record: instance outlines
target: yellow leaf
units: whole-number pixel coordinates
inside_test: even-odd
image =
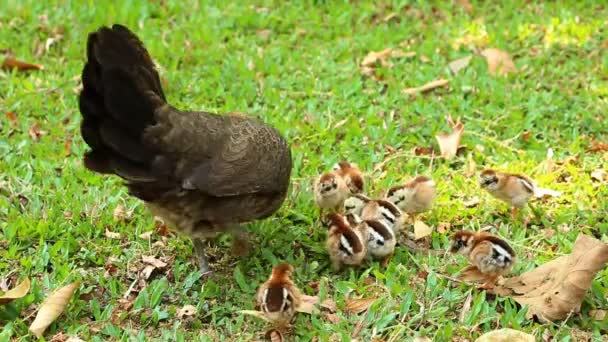
[[[378,299],[375,297],[368,297],[370,298],[350,299],[346,298],[345,302],[346,306],[346,310],[350,313],[354,314],[358,314],[363,312],[369,309],[369,307]]]
[[[452,133],[443,133],[436,135],[436,139],[439,145],[442,157],[446,159],[450,159],[455,156],[456,156],[464,130],[464,126],[459,117],[455,123],[450,114],[448,115],[447,120],[452,129]]]
[[[75,291],[80,284],[76,282],[65,286],[50,295],[42,304],[36,316],[29,329],[36,337],[41,337],[48,326],[62,314]]]
[[[404,89],[404,93],[408,95],[414,95],[418,93],[424,93],[439,87],[443,87],[448,85],[449,84],[449,80],[445,79],[438,79],[440,80],[435,80],[427,83],[422,86],[419,87],[409,88]]]
[[[535,340],[534,336],[523,332],[512,329],[505,328],[503,329],[492,331],[485,334],[476,339],[475,342],[534,342]]]
[[[511,57],[507,52],[497,49],[489,48],[482,51],[481,55],[486,58],[488,66],[489,73],[493,75],[504,75],[517,72],[517,69]]]
[[[0,297],[0,305],[4,305],[9,303],[15,299],[23,298],[29,292],[30,286],[30,282],[29,278],[25,278],[21,283],[5,293]]]
[[[427,225],[423,222],[418,220],[414,222],[414,235],[416,240],[422,239],[423,238],[432,234],[432,228]]]
[[[461,58],[453,61],[448,64],[449,69],[455,74],[459,71],[465,69],[469,64],[472,58],[472,56],[466,56],[468,57]]]

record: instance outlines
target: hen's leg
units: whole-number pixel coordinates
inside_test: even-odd
[[[209,266],[207,258],[205,254],[204,247],[204,243],[202,239],[200,238],[192,238],[195,253],[198,259],[198,261],[199,267],[204,276],[205,275],[211,275],[212,272]]]

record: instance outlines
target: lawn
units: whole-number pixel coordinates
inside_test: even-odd
[[[376,194],[419,173],[433,177],[439,186],[435,207],[420,218],[435,229],[426,246],[439,252],[447,249],[449,233],[459,229],[477,230],[492,224],[491,231],[508,239],[520,257],[512,273],[522,273],[570,251],[578,234],[587,234],[608,243],[608,184],[592,179],[591,172],[607,166],[608,152],[587,152],[598,142],[608,142],[608,7],[591,2],[473,2],[471,12],[457,2],[393,1],[256,1],[126,1],[116,1],[0,1],[0,49],[24,61],[43,64],[44,70],[0,72],[0,283],[12,287],[27,276],[33,281],[28,295],[0,308],[0,341],[25,341],[35,339],[27,330],[39,305],[54,290],[75,281],[81,284],[64,314],[45,333],[46,340],[64,341],[70,335],[89,341],[124,340],[229,341],[263,339],[267,328],[261,320],[237,312],[253,309],[256,287],[267,278],[272,266],[283,260],[295,265],[295,281],[305,294],[334,298],[339,308],[334,316],[299,314],[288,340],[349,341],[354,334],[359,341],[404,341],[423,335],[436,341],[473,340],[485,332],[506,326],[556,341],[600,341],[608,331],[608,317],[597,321],[590,312],[608,309],[608,270],[599,271],[578,313],[550,325],[524,318],[526,311],[509,298],[489,296],[471,286],[449,280],[468,263],[464,258],[441,253],[413,252],[400,246],[386,269],[377,262],[334,275],[323,243],[327,232],[319,225],[311,191],[313,178],[343,158],[356,162],[366,173],[369,194]],[[123,23],[140,36],[158,65],[169,102],[178,108],[219,112],[244,111],[277,127],[291,142],[293,157],[292,189],[282,208],[272,218],[248,225],[255,234],[253,254],[242,260],[230,254],[230,237],[220,237],[210,250],[215,276],[205,282],[196,268],[189,239],[169,235],[136,199],[129,196],[117,177],[103,177],[84,169],[80,158],[87,149],[79,134],[80,115],[76,101],[88,32],[113,23]],[[535,202],[537,216],[525,227],[522,219],[511,220],[506,206],[481,190],[475,173],[487,167],[528,174],[541,185],[563,192],[563,196]],[[449,130],[446,115],[461,117],[465,127],[460,154],[452,159],[412,152],[417,146],[439,150],[434,135]],[[479,51],[494,47],[511,53],[518,71],[504,76],[492,75]],[[375,79],[361,74],[360,63],[368,53],[389,48],[409,53],[375,69]],[[346,314],[344,298],[378,296],[378,300],[363,314]],[[402,91],[438,79],[449,79],[449,85],[412,97]],[[143,256],[153,256],[168,264],[143,277]],[[473,54],[469,66],[454,74],[447,64]],[[196,307],[196,315],[178,315],[185,304]],[[462,204],[477,195],[480,201],[475,207]]]

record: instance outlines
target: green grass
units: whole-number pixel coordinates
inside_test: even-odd
[[[490,224],[511,242],[520,256],[515,275],[570,251],[578,233],[590,234],[608,243],[607,188],[591,181],[590,172],[607,164],[607,155],[585,153],[595,139],[608,141],[608,53],[608,7],[590,2],[546,3],[506,1],[501,5],[475,2],[472,15],[450,2],[382,1],[378,2],[304,1],[289,5],[281,1],[195,3],[191,1],[124,1],[118,6],[106,1],[53,1],[0,1],[0,49],[10,49],[17,58],[45,65],[44,71],[0,73],[0,277],[10,276],[11,286],[28,275],[33,281],[29,295],[0,310],[0,341],[34,339],[27,333],[34,309],[53,290],[75,280],[83,283],[66,311],[46,332],[47,339],[60,332],[90,340],[247,340],[263,338],[264,323],[235,311],[254,308],[254,291],[281,259],[296,266],[296,282],[306,294],[314,294],[308,283],[321,280],[321,292],[338,301],[340,324],[332,324],[322,316],[298,315],[292,335],[294,340],[348,341],[357,323],[363,319],[359,340],[406,340],[422,334],[439,341],[470,339],[498,327],[513,327],[540,336],[551,334],[558,341],[576,340],[576,335],[601,340],[608,331],[608,323],[590,319],[589,310],[608,309],[608,269],[597,274],[580,312],[557,324],[538,324],[524,318],[526,312],[508,298],[486,299],[484,293],[451,282],[441,275],[453,275],[467,264],[463,257],[414,254],[400,247],[386,270],[377,263],[332,275],[324,246],[325,231],[318,226],[310,189],[312,178],[343,157],[355,161],[367,171],[371,194],[419,173],[431,175],[438,183],[439,194],[435,208],[423,217],[430,226],[449,221],[453,229],[476,229]],[[75,90],[82,67],[87,33],[115,21],[131,27],[142,39],[159,65],[169,101],[178,108],[219,112],[240,111],[262,118],[285,134],[293,145],[294,167],[291,194],[274,218],[251,224],[257,247],[246,261],[229,255],[229,238],[220,238],[211,250],[217,277],[205,283],[193,265],[192,246],[186,238],[165,238],[154,232],[150,242],[138,236],[155,228],[153,219],[140,202],[128,196],[117,177],[102,177],[85,170],[80,159],[86,147],[79,135],[79,114]],[[507,208],[478,189],[476,178],[463,175],[471,158],[479,169],[490,167],[526,173],[542,184],[564,192],[564,197],[535,204],[543,215],[527,228],[507,218]],[[469,55],[473,46],[501,48],[513,54],[520,73],[506,77],[490,76],[484,59],[475,56],[467,69],[453,76],[446,67],[450,61]],[[436,146],[434,135],[447,129],[446,114],[464,117],[463,155],[450,161],[409,153],[414,146]],[[384,85],[362,76],[357,65],[368,52],[397,47],[407,39],[416,57],[392,60],[394,67],[378,70],[386,79]],[[170,264],[164,273],[154,274],[129,311],[124,309],[123,295],[138,276],[142,255],[154,255]],[[357,296],[382,295],[363,317],[344,314],[344,297],[352,290]],[[450,86],[411,99],[401,91],[440,78],[449,78]],[[579,153],[578,161],[546,173],[545,160],[549,146],[554,150],[556,162]],[[34,52],[60,27],[64,36],[38,58]],[[112,213],[119,204],[135,211],[131,222],[114,221]],[[175,312],[187,303],[198,307],[198,316],[179,320]],[[447,247],[448,235],[434,232],[430,247],[440,250]],[[36,122],[46,134],[33,141],[27,130]],[[373,169],[386,159],[387,145],[397,149],[383,171]],[[466,209],[461,201],[479,194],[481,206]],[[472,296],[471,308],[459,323],[460,312],[468,294]],[[105,238],[105,228],[122,234],[122,240]],[[473,43],[455,49],[454,43],[465,36]],[[15,112],[18,122],[10,123],[4,113]],[[109,264],[116,265],[111,276],[105,276]],[[429,272],[426,282],[417,275],[424,270]],[[528,141],[520,137],[525,130],[532,132]],[[71,138],[71,154],[67,155],[65,145]],[[391,21],[381,21],[390,13],[397,14]],[[259,30],[270,30],[266,38]],[[546,230],[557,232],[546,238]]]

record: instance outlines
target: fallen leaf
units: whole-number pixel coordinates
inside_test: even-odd
[[[429,272],[425,270],[420,270],[417,272],[417,276],[421,279],[426,281],[429,275]]]
[[[480,204],[480,198],[477,196],[475,196],[467,200],[463,201],[463,205],[467,208],[472,208],[478,206],[479,202]]]
[[[0,296],[0,305],[4,305],[9,303],[14,300],[24,297],[29,291],[31,284],[29,278],[25,278],[22,282],[13,288],[14,289],[9,290]]]
[[[121,239],[121,234],[116,232],[112,232],[110,231],[106,228],[105,232],[105,236],[110,239]]]
[[[440,222],[437,227],[437,232],[441,234],[443,234],[449,231],[451,227],[451,223],[447,222]]]
[[[151,276],[153,272],[157,269],[155,266],[151,265],[146,265],[142,271],[141,272],[142,277],[144,280],[148,280]]]
[[[469,1],[470,0],[457,0],[457,1],[465,10],[469,14],[473,12],[473,7]]]
[[[64,144],[64,152],[65,156],[70,156],[71,154],[71,148],[72,138],[68,136]]]
[[[119,222],[127,222],[131,220],[132,218],[132,211],[126,211],[124,206],[119,204],[115,208],[113,212],[113,217],[114,221]]]
[[[36,122],[29,127],[28,132],[29,135],[32,140],[37,141],[39,140],[41,136],[46,134],[46,131],[42,131],[40,128],[39,124]]]
[[[284,337],[282,332],[280,330],[276,329],[271,329],[273,330],[269,330],[266,334],[266,338],[272,342],[282,342],[284,341]]]
[[[196,307],[188,304],[189,305],[186,305],[177,311],[177,316],[180,320],[181,319],[185,317],[188,317],[196,315],[197,311]]]
[[[522,133],[521,137],[524,142],[527,142],[531,136],[531,131],[527,130]]]
[[[64,342],[86,342],[78,337],[70,337]]]
[[[423,336],[418,336],[413,339],[412,342],[434,342],[429,337]]]
[[[572,312],[579,312],[581,303],[597,272],[603,269],[608,261],[608,245],[592,237],[580,233],[570,254],[557,258],[519,276],[507,279],[502,285],[495,288],[495,292],[502,295],[509,295],[521,305],[528,305],[527,318],[537,317],[542,321],[554,321],[564,319]]]
[[[603,321],[606,316],[607,313],[606,310],[590,310],[589,312],[589,316],[598,321]]]
[[[489,73],[493,75],[504,75],[517,72],[517,69],[511,57],[507,52],[497,49],[491,48],[487,48],[489,49],[484,49],[481,53],[482,56],[486,58],[488,66]]]
[[[607,180],[608,180],[608,173],[606,170],[602,169],[600,169],[592,171],[590,176],[592,180],[599,182],[603,182]]]
[[[390,63],[387,62],[387,59],[391,56],[393,52],[393,48],[387,48],[377,52],[373,51],[369,52],[363,59],[360,63],[361,67],[375,67],[376,63],[380,62],[382,66],[390,66]]]
[[[599,152],[608,151],[608,143],[600,143],[596,141],[591,145],[593,146],[586,150],[586,152],[591,153],[595,153]]]
[[[366,298],[354,299],[346,298],[345,303],[347,312],[351,313],[352,314],[358,314],[363,312],[369,309],[369,307],[378,299],[375,297],[370,297]]]
[[[300,305],[296,309],[297,312],[312,314],[316,314],[319,313],[319,309],[315,306],[320,303],[318,296],[301,295],[301,301]],[[334,312],[337,310],[337,306],[335,302],[330,298],[326,298],[320,305],[321,307],[325,308],[330,311]]]
[[[74,293],[79,286],[79,282],[75,282],[61,288],[52,294],[42,303],[34,320],[28,329],[37,337],[40,338],[48,326],[62,314]]]
[[[164,262],[152,256],[144,256],[146,255],[142,256],[142,261],[147,264],[148,264],[157,268],[163,268],[167,266],[167,263]]]
[[[341,321],[340,317],[334,313],[325,312],[323,315],[328,321],[334,324],[339,324]]]
[[[43,70],[44,68],[42,65],[29,63],[22,61],[18,60],[11,56],[7,56],[4,61],[1,67],[1,69],[6,70],[11,70],[15,69],[19,71],[36,70]]]
[[[469,65],[472,58],[472,56],[466,56],[468,57],[461,58],[453,61],[448,64],[449,69],[455,74],[464,69]]]
[[[418,93],[424,93],[432,90],[437,88],[446,86],[449,84],[449,80],[445,79],[438,79],[440,80],[435,80],[427,83],[422,86],[418,87],[408,88],[404,89],[403,92],[408,95],[414,95]]]
[[[450,159],[457,155],[458,150],[464,129],[464,126],[459,117],[455,123],[450,114],[447,118],[448,123],[452,129],[452,133],[441,133],[436,135],[436,139],[439,145],[442,157],[446,159]]]
[[[535,338],[532,335],[519,331],[512,329],[506,328],[492,331],[484,334],[475,340],[475,342],[535,342]]]
[[[151,239],[152,231],[147,231],[149,232],[145,232],[139,235],[139,237],[146,240],[150,240]]]
[[[412,154],[413,152],[416,156],[425,155],[429,155],[433,154],[433,152],[432,148],[428,147],[424,147],[418,146],[412,149]]]
[[[423,238],[432,234],[433,229],[424,223],[424,222],[416,220],[414,223],[414,232],[415,240],[418,240]]]
[[[473,296],[471,291],[467,291],[467,296],[461,310],[460,309],[459,322],[462,325],[464,323],[468,313],[470,312],[472,301]]]
[[[465,177],[469,178],[475,175],[476,173],[476,171],[477,165],[475,161],[472,157],[470,153],[468,159],[468,160],[466,168],[464,172]]]
[[[18,124],[18,120],[15,112],[9,111],[10,112],[6,112],[6,117],[9,121],[13,127],[17,125]]]

